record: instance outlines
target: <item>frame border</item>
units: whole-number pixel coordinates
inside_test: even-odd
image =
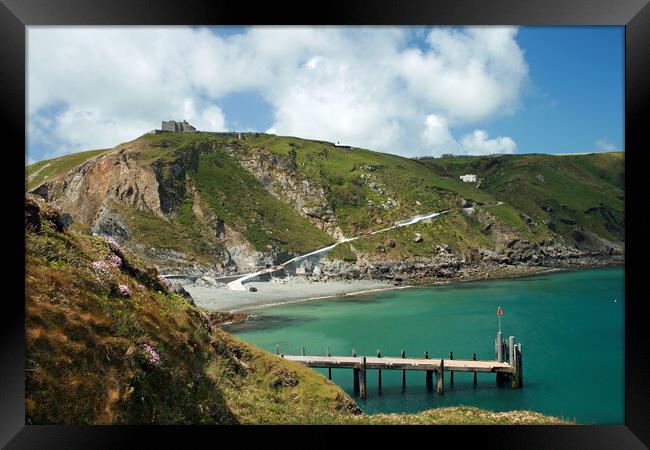
[[[626,261],[642,261],[643,252],[637,205],[643,181],[635,177],[641,173],[641,151],[650,117],[650,6],[647,0],[594,0],[548,0],[543,3],[529,0],[501,0],[489,2],[478,0],[410,0],[399,4],[390,0],[339,0],[321,3],[310,12],[291,1],[280,5],[268,2],[254,6],[231,0],[217,2],[185,0],[181,7],[175,1],[115,0],[110,2],[97,0],[0,0],[0,34],[4,43],[0,48],[0,84],[3,88],[0,116],[13,145],[9,147],[10,167],[25,163],[16,148],[25,148],[26,27],[32,25],[275,25],[344,25],[625,25],[625,105],[626,237],[626,245]],[[0,445],[8,448],[41,447],[84,448],[98,446],[109,448],[132,446],[136,442],[187,445],[188,440],[232,437],[241,441],[240,429],[203,427],[69,426],[24,426],[24,304],[16,300],[24,297],[24,240],[8,239],[13,245],[6,274],[19,295],[4,297],[5,310],[0,316],[0,365]],[[625,425],[474,427],[439,426],[435,428],[436,437],[458,438],[458,433],[463,433],[463,439],[499,443],[499,448],[643,448],[650,444],[650,388],[650,361],[648,349],[648,327],[642,311],[641,281],[644,275],[641,264],[625,264],[626,311],[625,319]],[[13,236],[24,236],[23,214],[24,172],[16,170],[5,174],[10,180],[12,194],[5,197],[11,212],[8,227]],[[407,433],[416,437],[431,438],[430,427],[410,427]],[[382,438],[387,428],[374,426],[371,431],[376,438]],[[283,427],[289,433],[307,427]],[[342,426],[335,431],[350,432],[350,427]],[[275,431],[261,425],[256,430]]]

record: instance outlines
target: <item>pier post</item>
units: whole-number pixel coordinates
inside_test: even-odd
[[[354,367],[353,372],[353,389],[355,394],[359,394],[359,369]],[[358,356],[356,354],[356,349],[352,349],[352,356],[354,357]]]
[[[332,378],[332,371],[331,367],[328,367],[328,379],[331,380]],[[327,357],[331,357],[330,348],[331,347],[327,347]]]
[[[405,389],[406,387],[406,370],[402,370],[402,388]],[[401,356],[403,359],[406,358],[405,350],[403,348],[401,351]]]
[[[426,379],[425,377],[426,382],[426,386],[427,390],[432,390],[433,388],[433,383],[432,379],[433,371],[429,370],[426,370]],[[429,359],[429,352],[425,351],[424,357],[425,359]]]
[[[523,387],[522,363],[521,352],[521,344],[517,344],[514,349],[514,364],[515,372],[512,378],[512,388],[519,389]]]
[[[360,374],[360,389],[361,399],[364,400],[366,399],[366,358],[364,355]]]
[[[477,383],[477,373],[478,372],[474,371],[473,378],[473,383],[476,387]],[[476,361],[477,357],[476,353],[473,353],[473,360]]]
[[[496,357],[497,361],[502,362],[503,362],[503,340],[501,331],[500,330],[497,334],[495,342]]]
[[[301,352],[302,356],[305,356],[305,347],[301,347]]]
[[[382,373],[381,369],[378,369],[378,389],[381,393],[382,387]],[[379,349],[377,349],[377,358],[381,358],[381,353]]]
[[[450,371],[450,385],[453,385],[454,383],[454,372],[452,371]],[[450,352],[449,355],[449,359],[451,360],[455,359],[453,357],[453,352]]]
[[[511,366],[514,366],[514,362],[515,358],[514,354],[515,352],[515,337],[513,336],[509,336],[508,341],[508,360]]]
[[[441,395],[444,394],[444,359],[441,359],[439,371],[436,373],[437,379],[437,393]]]

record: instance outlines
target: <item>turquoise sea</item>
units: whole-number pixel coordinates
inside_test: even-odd
[[[496,411],[525,409],[576,420],[580,423],[620,424],[624,422],[624,268],[616,267],[570,272],[560,272],[516,279],[466,282],[428,287],[388,291],[378,294],[320,300],[276,306],[255,311],[259,319],[230,327],[228,331],[270,352],[274,352],[276,343],[284,354],[299,354],[304,345],[307,354],[325,354],[328,345],[333,354],[350,355],[354,348],[359,355],[375,355],[378,348],[384,356],[399,355],[403,348],[408,356],[422,357],[426,350],[433,357],[448,357],[451,350],[456,358],[470,358],[475,351],[480,359],[494,359],[494,340],[498,325],[496,312],[498,305],[503,308],[502,327],[504,336],[514,335],[522,345],[524,388],[518,391],[508,387],[496,388],[495,374],[478,374],[478,386],[473,385],[472,374],[455,373],[455,383],[450,387],[448,373],[445,378],[446,392],[442,396],[426,390],[424,373],[407,372],[407,389],[402,391],[400,371],[382,371],[383,389],[378,393],[376,371],[368,371],[368,392],[366,401],[355,398],[365,412],[413,412],[437,406],[470,405]],[[352,374],[350,370],[333,370],[333,380],[352,395]]]

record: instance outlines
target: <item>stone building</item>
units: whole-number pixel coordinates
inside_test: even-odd
[[[466,175],[461,175],[459,178],[464,182],[475,182],[477,181],[477,177],[476,174],[464,174]]]
[[[191,125],[186,121],[179,122],[172,120],[168,121],[162,121],[162,128],[161,126],[162,131],[175,132],[191,132],[196,131],[196,128]]]

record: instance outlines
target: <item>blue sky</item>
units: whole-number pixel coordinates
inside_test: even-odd
[[[205,130],[251,130],[329,140],[408,156],[507,153],[566,153],[624,149],[624,27],[608,27],[348,28],[227,27],[215,28],[145,28],[29,27],[28,32],[28,162],[32,162],[92,148],[111,147],[159,126],[161,120],[185,119]]]

